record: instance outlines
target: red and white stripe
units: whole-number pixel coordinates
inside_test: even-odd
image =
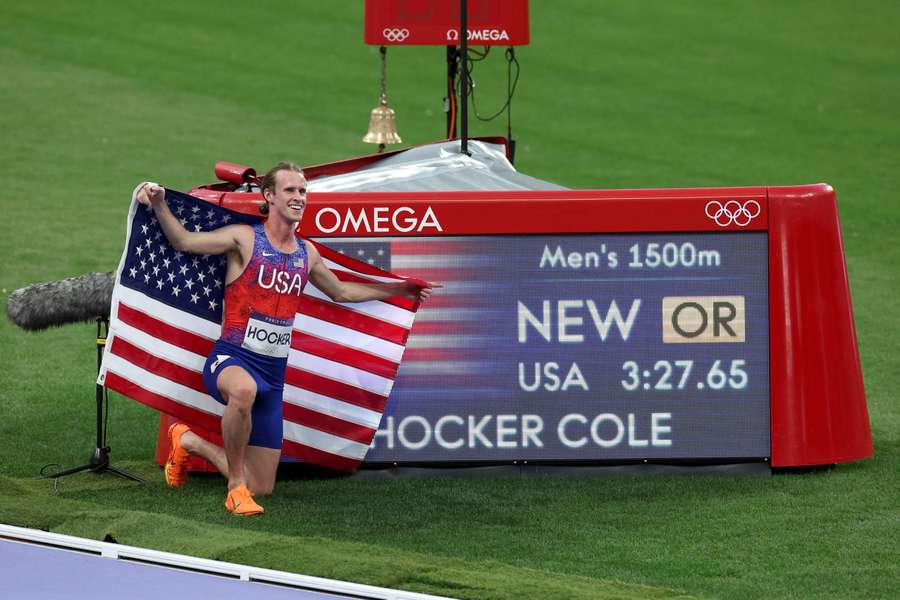
[[[294,323],[295,334],[292,341],[284,398],[285,428],[285,450],[302,460],[340,470],[353,470],[363,460],[380,422],[402,358],[417,306],[409,300],[395,298],[382,301],[347,304],[334,303],[310,283],[304,291],[304,301]],[[378,269],[316,244],[325,263],[339,279],[346,281],[398,282],[402,280]]]
[[[176,416],[206,429],[219,430],[219,419],[224,407],[205,392],[202,380],[202,370],[207,356],[220,332],[220,326],[174,308],[129,288],[117,284],[114,292],[109,334],[100,377],[101,384],[159,410]]]

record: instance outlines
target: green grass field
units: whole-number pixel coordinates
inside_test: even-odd
[[[523,70],[513,108],[520,171],[579,189],[829,183],[837,189],[876,453],[873,459],[840,466],[828,474],[763,477],[560,477],[378,481],[282,479],[263,519],[235,520],[221,508],[224,483],[204,476],[181,491],[168,490],[153,460],[157,414],[119,395],[111,398],[110,437],[114,463],[145,476],[153,483],[141,487],[110,476],[81,475],[63,480],[57,490],[35,476],[47,463],[81,464],[93,446],[94,332],[91,323],[30,335],[0,318],[0,521],[100,539],[109,532],[122,543],[274,568],[466,598],[891,598],[900,595],[900,418],[898,351],[900,136],[900,3],[883,0],[862,4],[836,1],[631,3],[585,0],[557,3],[531,1],[532,44],[517,51]],[[135,182],[150,177],[178,190],[213,180],[212,165],[219,158],[263,167],[284,158],[308,165],[369,153],[361,139],[378,92],[378,51],[362,44],[362,2],[266,2],[228,7],[207,0],[154,6],[133,0],[30,3],[12,0],[0,8],[0,296],[34,282],[114,269],[121,252],[128,195]],[[401,48],[388,51],[388,91],[405,144],[432,142],[443,134],[443,48]],[[480,109],[492,113],[505,93],[505,68],[499,51],[475,70]],[[504,125],[472,122],[473,135],[504,134]]]

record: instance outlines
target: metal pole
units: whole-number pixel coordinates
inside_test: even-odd
[[[460,97],[461,101],[460,119],[461,133],[461,152],[465,154],[469,155],[467,146],[468,138],[468,117],[467,113],[469,76],[467,56],[467,49],[468,45],[467,38],[467,8],[468,0],[461,0],[460,38],[461,46],[461,56],[460,60],[462,69],[461,82],[462,80]]]

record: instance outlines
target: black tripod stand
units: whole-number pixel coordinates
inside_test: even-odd
[[[108,471],[125,478],[142,483],[146,483],[144,479],[111,465],[109,457],[110,449],[106,444],[106,425],[104,417],[108,415],[108,395],[105,388],[99,384],[96,384],[96,444],[90,459],[87,464],[46,475],[42,474],[42,478],[51,478],[55,479],[65,476],[88,470],[98,473]],[[108,319],[101,317],[97,317],[97,369],[99,374],[108,331]]]

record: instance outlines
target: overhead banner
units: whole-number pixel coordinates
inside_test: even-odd
[[[364,43],[378,45],[460,45],[460,34],[461,4],[457,1],[437,0],[365,0]],[[503,46],[527,45],[529,40],[528,0],[468,0],[467,37],[469,44],[480,46],[498,45]]]
[[[365,463],[573,461],[757,458],[770,456],[769,328],[768,307],[768,239],[764,230],[735,233],[646,233],[408,237],[321,239],[326,245],[387,270],[443,283],[418,314],[388,406]]]

